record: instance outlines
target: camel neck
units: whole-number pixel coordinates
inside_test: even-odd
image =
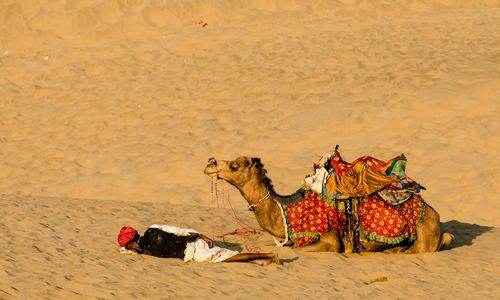
[[[249,205],[249,208],[253,208],[253,211],[258,222],[261,227],[275,237],[284,238],[286,233],[280,208],[273,198],[274,191],[270,189],[262,184],[258,184],[254,185],[248,185],[239,190],[244,198],[245,198]]]
[[[245,186],[245,187],[241,189],[242,196],[246,199],[249,205],[249,207],[253,207],[254,209],[256,207],[266,200],[271,197],[271,191],[266,187],[262,185],[250,185],[249,187]]]

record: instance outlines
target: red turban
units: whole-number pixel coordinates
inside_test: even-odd
[[[122,248],[132,241],[136,234],[138,234],[137,230],[131,227],[127,227],[126,226],[122,227],[118,235],[117,241]]]

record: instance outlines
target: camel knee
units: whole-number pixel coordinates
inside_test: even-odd
[[[416,240],[413,245],[408,249],[407,253],[417,253],[432,252],[439,251],[442,241],[440,231],[440,223],[438,214],[432,207],[428,206],[422,223],[417,230]]]
[[[340,238],[333,232],[331,231],[321,235],[320,240],[321,242],[325,243],[325,247],[328,249],[325,251],[333,252],[337,252],[337,253],[341,252],[341,243]]]

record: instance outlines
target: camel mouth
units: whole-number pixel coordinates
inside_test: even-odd
[[[217,179],[219,178],[217,169],[213,168],[213,165],[212,168],[209,166],[207,166],[204,171],[205,174],[211,177],[217,177]]]
[[[211,177],[215,177],[215,178],[219,179],[218,173],[216,172],[211,172],[209,173],[205,172],[206,175]]]
[[[217,179],[219,178],[218,173],[217,165],[217,161],[214,157],[210,157],[208,160],[208,163],[205,168],[204,171],[205,174],[212,177],[217,177]]]

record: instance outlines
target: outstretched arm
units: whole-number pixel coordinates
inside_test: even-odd
[[[214,242],[212,239],[207,236],[200,233],[190,233],[190,235],[195,236],[196,236],[201,239],[205,241],[211,249],[212,246],[213,248]]]

